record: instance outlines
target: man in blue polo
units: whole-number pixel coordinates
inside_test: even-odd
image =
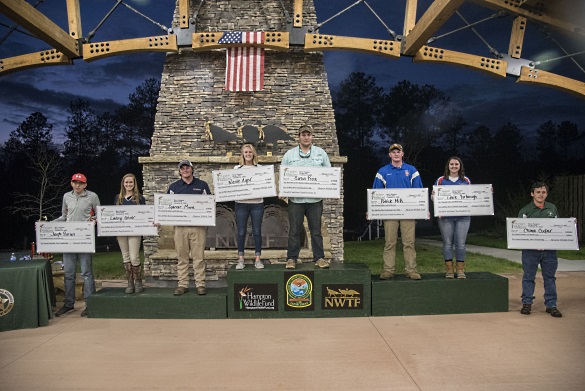
[[[535,282],[536,273],[540,264],[544,283],[544,296],[546,311],[554,317],[562,317],[561,312],[557,308],[557,302],[556,279],[555,275],[558,265],[557,250],[522,250],[522,266],[524,271],[522,281],[522,305],[521,314],[530,315],[534,298]],[[519,212],[518,218],[558,218],[558,212],[555,205],[545,201],[548,195],[548,186],[542,182],[537,182],[532,185],[531,190],[532,201],[523,207]]]
[[[398,228],[400,228],[403,250],[405,261],[405,271],[408,278],[419,281],[421,277],[417,270],[415,244],[415,219],[402,219],[400,220],[384,220],[385,240],[385,244],[383,256],[384,262],[383,271],[380,276],[380,279],[390,279],[394,277],[395,269],[395,260],[396,246],[398,234]],[[391,163],[379,169],[376,175],[372,188],[376,189],[391,188],[423,188],[421,179],[417,169],[413,166],[403,162],[404,153],[402,145],[394,143],[389,147],[389,155]]]
[[[204,260],[204,254],[207,228],[204,226],[174,226],[174,241],[178,262],[177,266],[178,282],[178,286],[174,293],[175,297],[185,294],[189,289],[189,282],[188,269],[190,255],[193,260],[193,267],[195,284],[198,295],[205,295],[207,292],[205,285],[205,274],[206,264]],[[179,169],[180,179],[170,184],[167,194],[190,194],[194,195],[211,194],[210,188],[206,182],[194,177],[193,166],[189,160],[182,160],[178,165]]]
[[[301,247],[301,236],[304,219],[306,215],[311,238],[311,242],[313,253],[314,264],[320,268],[329,268],[329,262],[324,259],[324,254],[323,239],[321,231],[321,226],[323,207],[323,199],[290,197],[288,204],[289,230],[286,269],[295,269]],[[330,161],[326,152],[321,148],[313,145],[313,129],[311,125],[303,125],[299,130],[299,145],[287,151],[283,157],[281,165],[286,166],[312,166],[331,167]]]

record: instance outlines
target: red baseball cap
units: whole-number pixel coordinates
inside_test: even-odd
[[[77,181],[85,183],[87,183],[86,176],[80,173],[77,173],[72,176],[71,181]]]

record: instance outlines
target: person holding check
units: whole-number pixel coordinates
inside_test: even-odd
[[[205,285],[205,274],[206,264],[204,260],[204,256],[207,228],[204,226],[174,226],[174,241],[178,262],[177,266],[178,282],[178,286],[174,292],[175,297],[185,294],[189,289],[189,277],[188,273],[189,261],[190,255],[193,260],[193,267],[195,283],[198,295],[205,295],[207,292]],[[170,184],[167,194],[190,194],[194,195],[211,194],[210,188],[206,182],[194,177],[193,164],[188,160],[183,160],[178,163],[180,179]]]
[[[329,262],[324,259],[324,254],[323,239],[321,231],[321,225],[323,209],[323,199],[309,198],[289,197],[288,207],[289,229],[286,269],[295,269],[301,249],[301,234],[303,230],[303,223],[306,216],[311,238],[314,264],[320,268],[329,268]],[[313,141],[314,131],[311,125],[304,125],[300,127],[298,134],[299,138],[299,145],[287,151],[283,157],[281,164],[284,166],[314,166],[331,167],[328,155],[322,148],[313,145]]]
[[[53,221],[92,221],[96,222],[95,212],[100,205],[100,201],[96,193],[86,190],[87,186],[87,180],[84,174],[77,173],[72,176],[70,184],[73,190],[64,194],[62,204],[62,215]],[[56,312],[55,316],[59,317],[68,313],[74,310],[75,298],[75,285],[77,262],[79,261],[81,271],[81,275],[84,281],[83,290],[86,306],[88,297],[96,291],[92,265],[92,253],[63,253],[65,298],[63,307]],[[87,316],[87,307],[81,313],[82,318]]]
[[[143,292],[141,269],[141,263],[139,254],[142,238],[141,236],[117,236],[117,240],[122,254],[123,263],[128,283],[125,293],[130,294],[135,292],[139,293]],[[114,205],[145,205],[145,198],[140,194],[135,175],[130,173],[123,176],[120,188],[120,192],[114,197]]]
[[[237,232],[238,262],[236,266],[237,271],[245,268],[244,251],[248,219],[251,218],[252,227],[252,231],[255,247],[255,268],[260,269],[265,268],[261,260],[261,254],[262,242],[261,229],[264,212],[264,202],[263,198],[253,198],[255,199],[239,200],[235,202],[235,209]],[[255,148],[250,144],[244,144],[241,149],[240,164],[234,167],[234,169],[248,169],[258,166],[258,157]]]
[[[454,279],[453,254],[453,247],[455,247],[457,279],[466,279],[465,270],[466,244],[466,240],[470,225],[471,220],[471,216],[443,216],[438,218],[438,224],[441,234],[443,242],[443,249],[442,249],[446,272],[445,278],[450,279]],[[444,174],[435,181],[435,186],[466,185],[472,184],[467,176],[466,178],[463,162],[459,157],[453,156],[448,159],[444,170]],[[435,194],[433,190],[431,196],[433,202]]]
[[[522,266],[523,270],[521,299],[522,303],[521,314],[526,315],[530,315],[534,298],[535,283],[535,279],[538,268],[540,265],[544,284],[544,299],[547,313],[554,317],[562,317],[562,313],[557,308],[556,272],[558,265],[557,250],[535,250],[527,249],[522,251]],[[548,186],[542,182],[536,182],[531,186],[531,190],[532,201],[523,207],[519,212],[518,218],[558,218],[558,212],[556,206],[546,201],[548,194]]]
[[[396,246],[398,234],[398,229],[400,228],[403,251],[405,262],[405,268],[406,276],[413,280],[420,280],[421,276],[417,271],[415,243],[415,219],[400,219],[398,220],[384,220],[385,244],[383,255],[384,264],[380,279],[385,280],[393,278],[395,270],[395,264]],[[402,145],[396,143],[389,146],[389,156],[391,160],[390,164],[384,166],[379,169],[375,177],[372,187],[373,189],[404,188],[422,188],[423,186],[418,170],[413,166],[403,162],[404,153]]]

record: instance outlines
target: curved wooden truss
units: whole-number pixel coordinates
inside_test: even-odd
[[[429,45],[437,31],[457,12],[466,0],[434,0],[417,21],[418,0],[405,0],[403,34],[389,39],[374,39],[323,34],[303,24],[303,0],[293,0],[293,12],[288,31],[266,32],[264,43],[252,45],[272,50],[287,51],[293,46],[302,47],[305,51],[348,50],[379,55],[393,59],[408,55],[416,62],[443,63],[467,68],[499,77],[512,76],[520,83],[534,83],[558,89],[585,97],[585,82],[537,69],[536,62],[522,59],[525,29],[528,23],[563,31],[569,35],[585,36],[585,27],[583,20],[566,20],[566,8],[571,6],[571,0],[469,0],[479,6],[514,16],[507,54],[486,57]],[[188,47],[196,51],[224,49],[233,46],[245,46],[241,44],[225,44],[217,42],[225,32],[200,32],[194,31],[190,0],[179,0],[179,13],[178,26],[167,35],[101,42],[90,42],[82,37],[79,0],[66,0],[68,16],[69,33],[62,29],[24,0],[0,0],[0,12],[8,17],[48,44],[51,48],[45,51],[0,59],[0,76],[29,68],[50,65],[70,65],[78,58],[89,62],[112,56],[143,52],[178,52],[180,48]]]

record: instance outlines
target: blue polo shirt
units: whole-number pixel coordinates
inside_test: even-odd
[[[414,166],[404,163],[400,167],[396,167],[390,163],[387,165],[380,168],[376,175],[372,188],[374,189],[389,188],[421,188],[423,187],[421,178],[417,170]]]

